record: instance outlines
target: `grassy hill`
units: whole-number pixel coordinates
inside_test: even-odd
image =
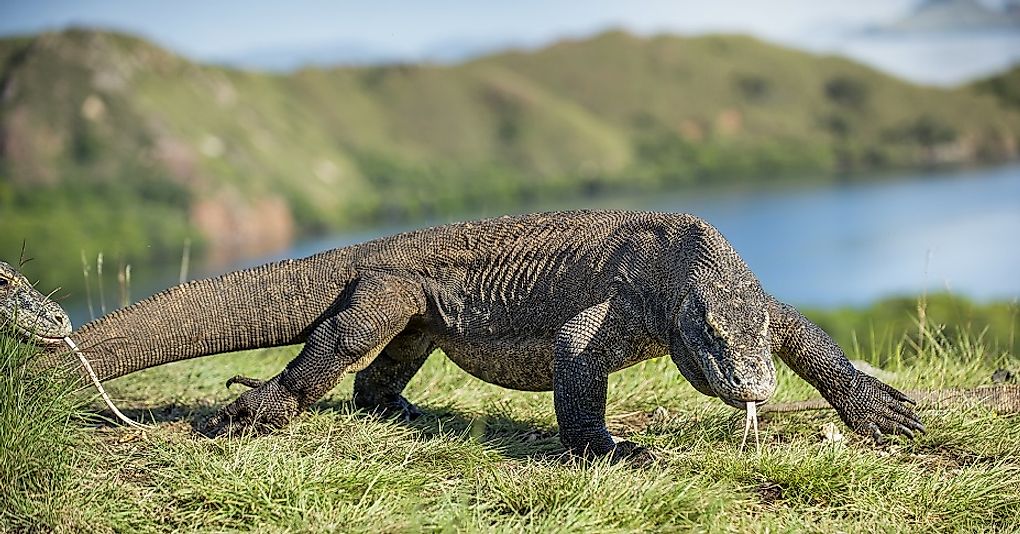
[[[111,261],[139,264],[176,260],[186,239],[193,239],[197,253],[224,259],[279,248],[298,235],[387,220],[450,215],[481,206],[517,205],[547,197],[597,193],[617,189],[656,189],[795,176],[820,179],[861,170],[996,162],[1016,157],[1020,111],[1005,108],[995,97],[969,88],[950,90],[914,86],[841,58],[814,56],[739,36],[640,38],[616,31],[531,52],[506,52],[455,66],[410,65],[303,70],[290,75],[271,75],[196,64],[134,37],[100,31],[70,30],[0,42],[0,257],[14,262],[24,239],[36,261],[25,267],[31,275],[71,287],[78,283],[79,256],[104,250]]]
[[[1009,70],[993,76],[978,81],[972,84],[973,88],[980,92],[991,94],[998,98],[1004,105],[1012,107],[1015,109],[1020,109],[1020,65],[1016,65]]]

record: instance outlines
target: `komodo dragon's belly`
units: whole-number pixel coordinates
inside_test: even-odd
[[[552,339],[535,338],[529,339],[475,341],[453,338],[440,338],[435,340],[446,355],[462,369],[481,380],[507,388],[528,391],[551,391],[553,387],[554,363],[554,343]],[[641,339],[619,344],[629,348],[613,354],[604,354],[599,356],[611,360],[604,362],[608,372],[614,372],[648,359],[662,357],[667,352],[665,347],[653,341]]]
[[[554,386],[554,345],[559,327],[592,303],[574,301],[562,295],[551,295],[544,299],[516,301],[505,301],[476,297],[473,292],[461,291],[450,297],[441,292],[430,295],[431,312],[423,324],[433,340],[453,362],[470,374],[484,381],[507,388],[528,391],[551,391]],[[641,335],[636,339],[620,340],[609,353],[594,356],[607,359],[600,364],[610,373],[649,358],[666,354],[663,348]]]
[[[435,340],[445,354],[462,369],[479,379],[502,387],[527,391],[550,391],[553,387],[553,339],[497,339],[481,341],[475,341],[446,337],[441,337]]]

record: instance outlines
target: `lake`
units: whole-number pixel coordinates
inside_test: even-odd
[[[631,209],[694,213],[706,219],[723,232],[761,280],[767,290],[788,303],[818,307],[864,305],[880,297],[944,290],[978,299],[1018,299],[1020,289],[1020,164],[1002,167],[933,174],[919,172],[890,179],[843,185],[794,186],[778,189],[749,189],[697,193],[689,192],[639,197],[627,196],[561,202],[542,208],[555,209],[596,208]],[[232,266],[238,268],[283,258],[307,256],[321,250],[357,243],[422,225],[409,225],[346,233],[300,243],[272,257],[258,258]],[[82,304],[66,303],[76,325],[88,318]],[[176,277],[176,265],[161,278],[171,285]],[[197,273],[201,276],[218,274],[216,270]]]
[[[789,302],[814,306],[865,304],[882,296],[919,293],[924,290],[946,290],[980,299],[1013,299],[1020,296],[1020,165],[940,174],[911,174],[892,181],[761,190],[723,191],[706,194],[687,193],[564,202],[554,208],[612,208],[695,213],[713,224],[728,238],[770,292]],[[372,232],[357,232],[303,243],[275,258],[306,256],[320,250],[355,243],[411,227],[394,227]]]
[[[813,306],[862,305],[884,296],[921,293],[926,290],[943,290],[979,299],[1017,299],[1020,290],[1020,165],[995,169],[975,170],[937,176],[909,176],[900,181],[722,196],[700,200],[671,198],[648,204],[650,209],[694,212],[716,225],[739,251],[769,291],[785,301]]]

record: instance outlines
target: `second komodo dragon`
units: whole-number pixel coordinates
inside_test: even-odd
[[[561,441],[573,453],[622,457],[645,452],[632,442],[614,443],[604,424],[608,374],[644,360],[669,354],[684,377],[699,391],[738,408],[768,400],[777,385],[773,353],[821,393],[853,431],[870,436],[922,433],[925,429],[901,392],[854,368],[828,334],[768,293],[717,229],[693,215],[615,211],[577,211],[514,216],[430,228],[182,284],[89,323],[71,334],[103,381],[164,363],[223,352],[304,343],[299,355],[277,375],[265,381],[238,377],[231,380],[253,387],[206,422],[212,434],[249,426],[278,428],[332,389],[346,372],[355,372],[354,399],[357,406],[411,417],[418,413],[401,392],[436,347],[459,366],[481,380],[516,390],[552,391]],[[34,319],[35,341],[47,341],[46,321],[54,320],[52,332],[61,333],[53,307],[20,299],[21,317]],[[7,265],[2,266],[4,300],[27,281]],[[73,356],[52,348],[43,360],[46,366],[81,367]]]

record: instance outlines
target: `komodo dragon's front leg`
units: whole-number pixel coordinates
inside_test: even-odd
[[[836,410],[845,424],[857,433],[879,439],[882,434],[902,434],[912,437],[915,432],[924,432],[925,428],[918,417],[906,403],[914,403],[907,396],[894,388],[854,368],[838,345],[819,327],[808,320],[795,309],[770,298],[770,330],[773,348],[785,363],[820,392]]]
[[[215,435],[232,432],[238,427],[275,428],[283,426],[297,413],[317,400],[334,387],[349,368],[359,368],[370,363],[392,339],[403,331],[412,317],[423,312],[421,301],[403,281],[392,277],[381,276],[360,279],[347,302],[342,305],[339,312],[316,327],[300,353],[281,373],[246,392],[207,421],[206,432]]]
[[[630,337],[624,334],[621,324],[613,314],[611,303],[607,301],[583,311],[562,326],[556,338],[554,369],[554,404],[562,444],[573,453],[591,456],[611,455],[614,460],[631,457],[639,460],[650,455],[647,449],[629,441],[615,443],[605,426],[605,413],[609,374],[623,366],[624,357],[629,351],[627,344]]]

